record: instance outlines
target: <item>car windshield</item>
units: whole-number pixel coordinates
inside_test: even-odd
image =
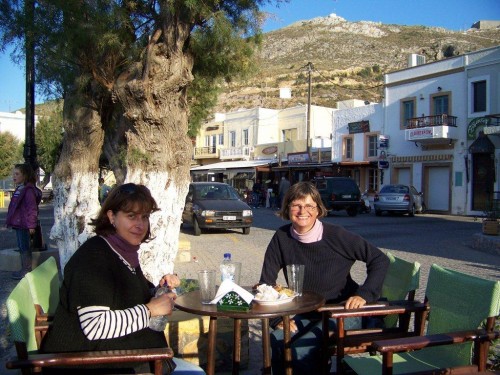
[[[386,185],[388,186],[384,186],[381,190],[380,193],[385,194],[407,194],[409,191],[407,186],[399,185]]]
[[[206,184],[200,185],[195,186],[194,197],[195,199],[199,199],[201,200],[205,199],[226,200],[236,200],[240,198],[236,191],[228,185],[215,185]]]

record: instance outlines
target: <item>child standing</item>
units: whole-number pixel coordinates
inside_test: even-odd
[[[13,181],[16,187],[10,202],[7,215],[6,222],[7,227],[13,228],[16,233],[17,244],[20,250],[21,264],[21,270],[12,273],[11,278],[17,280],[21,280],[32,268],[32,254],[30,244],[30,236],[34,234],[38,218],[38,206],[42,197],[42,191],[35,186],[36,179],[35,174],[30,165],[26,164],[16,164],[13,171]]]

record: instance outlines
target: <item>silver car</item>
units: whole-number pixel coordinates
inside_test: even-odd
[[[380,216],[385,211],[391,213],[393,212],[406,213],[410,216],[414,216],[417,212],[422,214],[425,210],[425,205],[423,199],[423,194],[418,192],[413,186],[409,185],[395,184],[385,185],[374,198],[375,215]]]

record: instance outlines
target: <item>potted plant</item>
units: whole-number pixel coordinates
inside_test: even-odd
[[[485,215],[483,222],[482,230],[483,234],[490,235],[494,235],[499,236],[499,225],[500,211],[499,207],[498,202],[494,201],[488,205],[489,209],[484,211]]]

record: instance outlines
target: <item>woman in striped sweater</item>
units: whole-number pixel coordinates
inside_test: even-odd
[[[175,293],[170,293],[151,298],[154,287],[143,275],[139,262],[138,252],[140,244],[150,239],[149,215],[158,210],[156,202],[145,186],[128,183],[113,189],[105,201],[97,218],[90,223],[95,227],[96,235],[85,242],[75,253],[68,262],[64,271],[64,278],[60,291],[60,300],[53,323],[42,344],[42,352],[65,352],[162,347],[166,347],[167,343],[163,332],[154,331],[148,328],[150,317],[171,314],[174,305]],[[144,368],[138,365],[133,368],[125,368],[123,364],[115,368],[103,369],[101,364],[98,373],[126,373],[149,372],[149,368]],[[163,277],[159,284],[167,284],[171,289],[181,284],[177,276],[170,274]],[[87,374],[92,373],[91,369],[86,368],[83,373]],[[72,369],[71,374],[77,373]]]

